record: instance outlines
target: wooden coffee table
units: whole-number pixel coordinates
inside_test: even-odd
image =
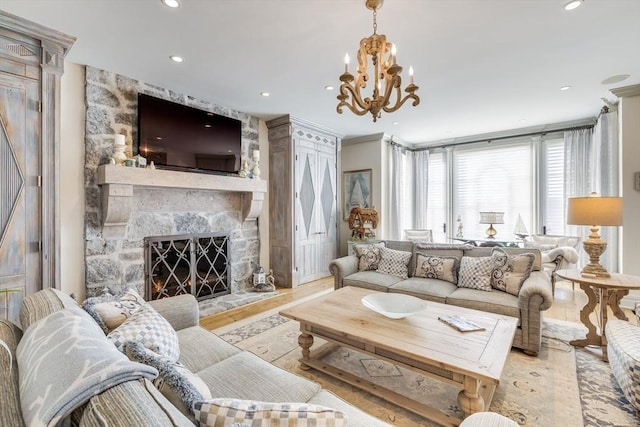
[[[352,348],[428,376],[457,385],[462,388],[458,395],[458,405],[464,411],[465,417],[475,412],[488,410],[512,344],[517,324],[516,318],[427,301],[425,310],[403,319],[389,319],[363,306],[360,298],[377,291],[353,287],[345,287],[326,295],[281,311],[280,315],[299,321],[301,333],[297,341],[302,349],[302,369],[311,367],[369,392],[443,425],[458,425],[461,420],[407,396],[402,395],[320,361],[322,356],[338,345]],[[458,314],[483,326],[483,331],[461,332],[437,319],[440,315]],[[311,352],[314,336],[327,340],[327,344]]]

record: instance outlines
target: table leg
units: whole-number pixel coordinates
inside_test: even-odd
[[[303,360],[309,359],[310,353],[310,348],[313,344],[314,340],[312,335],[302,332],[298,338],[298,343],[302,350]],[[309,370],[310,366],[301,361],[301,369],[305,370]]]
[[[590,320],[589,316],[594,310],[598,302],[598,297],[595,293],[592,287],[584,283],[580,283],[580,287],[584,290],[588,298],[588,302],[582,309],[580,313],[580,320],[588,329],[585,339],[572,340],[570,344],[575,346],[582,347],[589,345],[601,345],[601,339],[597,332],[597,328]]]
[[[610,297],[615,297],[616,292],[614,290],[610,296],[608,289],[600,289],[600,302],[601,300],[600,308],[601,330],[601,339],[602,357],[603,361],[608,362],[607,346],[607,342],[605,330],[606,325],[608,318],[608,306],[610,302]]]
[[[629,319],[622,310],[619,305],[622,298],[628,294],[630,290],[620,290],[616,291],[611,291],[610,294],[608,303],[612,310],[614,314],[618,319],[628,321]]]
[[[468,377],[465,377],[463,383],[464,389],[458,393],[458,405],[463,411],[466,417],[476,412],[485,411],[485,404],[484,399],[480,394],[480,390],[481,384],[480,380]]]

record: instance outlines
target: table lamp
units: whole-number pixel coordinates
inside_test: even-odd
[[[504,224],[503,212],[480,212],[480,224],[490,224],[489,228],[486,231],[488,238],[492,239],[498,233],[494,227],[493,229],[493,224]]]
[[[589,238],[583,242],[583,247],[589,256],[590,260],[589,264],[584,267],[581,272],[582,276],[587,277],[610,277],[610,275],[604,267],[600,264],[599,259],[606,249],[607,245],[606,241],[602,239],[599,233],[599,226],[619,226],[623,224],[622,207],[622,197],[600,197],[595,193],[591,193],[590,197],[584,197],[568,198],[567,224],[576,225],[591,225]]]

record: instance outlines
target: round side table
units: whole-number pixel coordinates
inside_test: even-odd
[[[599,277],[583,277],[578,270],[560,270],[555,273],[560,278],[579,284],[581,289],[587,294],[588,302],[582,309],[580,313],[581,322],[589,329],[586,338],[574,340],[570,342],[573,346],[583,347],[590,345],[602,346],[603,361],[608,361],[605,328],[607,320],[607,307],[611,307],[613,313],[618,319],[628,320],[619,305],[621,299],[631,290],[640,289],[640,277],[619,273],[611,273],[611,277],[607,278]],[[599,301],[601,302],[598,314],[600,322],[600,336],[597,332],[597,327],[589,320],[589,315],[593,312]]]

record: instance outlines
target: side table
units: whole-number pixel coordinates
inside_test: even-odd
[[[579,284],[581,289],[587,294],[588,302],[582,309],[580,313],[581,322],[588,328],[586,338],[570,341],[571,345],[582,347],[589,345],[602,346],[602,356],[604,361],[608,361],[605,329],[607,321],[607,307],[611,307],[613,313],[618,319],[628,320],[619,305],[621,299],[633,289],[640,289],[640,277],[618,273],[611,273],[611,278],[593,277],[583,277],[579,270],[560,270],[555,273],[560,278]],[[589,316],[594,310],[599,301],[601,302],[598,315],[600,323],[600,335],[598,335],[596,326],[590,321]]]

